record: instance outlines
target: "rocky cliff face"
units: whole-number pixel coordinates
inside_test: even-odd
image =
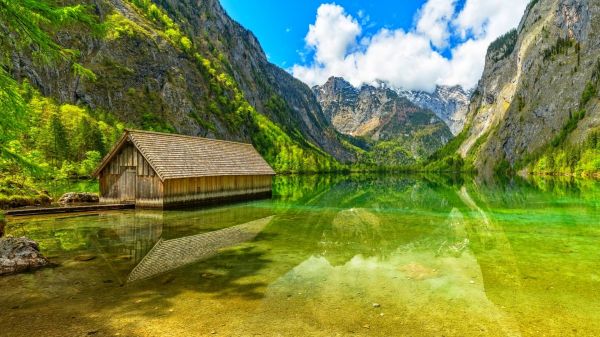
[[[317,86],[313,89],[326,117],[340,133],[358,137],[362,137],[374,142],[395,140],[416,158],[421,158],[433,152],[445,144],[453,136],[445,123],[431,111],[419,107],[389,88],[365,85],[360,88],[355,88],[344,79],[332,77],[322,86]]]
[[[535,0],[530,3],[517,30],[494,43],[488,51],[485,70],[470,107],[464,141],[458,151],[460,155],[472,161],[476,168],[485,173],[489,173],[501,167],[511,167],[518,170],[537,158],[551,147],[574,146],[583,142],[589,134],[600,127],[600,109],[597,98],[600,73],[597,69],[600,56],[600,2],[585,0]]]
[[[354,161],[354,153],[341,144],[338,134],[324,116],[310,88],[267,61],[265,54],[254,35],[231,19],[221,7],[218,0],[156,0],[150,1],[128,0],[90,0],[86,2],[107,30],[104,34],[95,34],[86,29],[68,30],[57,37],[61,44],[79,50],[81,54],[77,61],[97,75],[85,77],[72,71],[72,63],[49,67],[37,65],[28,53],[14,54],[11,72],[17,79],[27,79],[45,94],[58,100],[112,113],[129,124],[138,127],[170,130],[185,134],[245,141],[251,141],[252,126],[239,112],[240,102],[245,100],[259,112],[277,124],[299,144],[311,144],[331,154],[341,161]]]
[[[422,108],[431,110],[433,112],[448,125],[453,134],[456,135],[462,131],[466,119],[472,91],[466,91],[460,86],[437,86],[433,93],[421,91],[397,90],[399,95],[406,98],[413,103]]]

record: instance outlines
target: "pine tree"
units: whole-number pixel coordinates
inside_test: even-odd
[[[40,146],[43,150],[47,159],[53,163],[56,168],[59,164],[68,159],[70,153],[68,135],[66,130],[58,114],[54,113],[50,117],[41,136],[40,142]]]
[[[87,117],[80,118],[80,120],[76,130],[76,134],[73,145],[73,149],[75,150],[76,160],[82,160],[86,157],[86,153],[90,151],[95,151],[101,154],[105,154],[105,148],[102,134],[98,127],[99,126]]]

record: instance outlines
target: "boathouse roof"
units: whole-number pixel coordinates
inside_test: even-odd
[[[118,142],[102,161],[94,173],[96,177],[126,143],[131,142],[145,158],[162,181],[170,179],[215,176],[274,175],[274,171],[251,144],[181,135],[137,130],[126,130]]]

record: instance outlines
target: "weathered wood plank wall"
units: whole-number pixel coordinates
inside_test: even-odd
[[[202,177],[175,179],[166,181],[164,187],[164,207],[180,205],[200,203],[203,201],[207,201],[225,199],[239,199],[245,197],[250,198],[254,196],[271,194],[272,185],[272,176],[218,176],[214,177]]]
[[[163,206],[162,193],[162,183],[150,165],[136,148],[131,144],[127,144],[121,150],[105,168],[100,175],[100,203],[118,203],[126,201],[133,198],[137,206],[146,207],[155,207],[159,208]],[[133,171],[135,175],[126,176],[128,169]]]

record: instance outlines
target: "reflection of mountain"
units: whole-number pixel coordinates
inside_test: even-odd
[[[153,334],[217,330],[217,335],[366,336],[511,336],[564,335],[576,327],[579,335],[600,335],[600,305],[597,238],[600,234],[599,183],[582,184],[573,196],[571,187],[560,195],[556,185],[549,194],[519,183],[491,186],[465,179],[456,184],[447,180],[404,176],[390,177],[353,175],[342,177],[277,177],[278,199],[203,210],[166,212],[144,215],[137,212],[44,220],[29,224],[28,232],[52,255],[62,256],[64,268],[23,276],[28,286],[17,292],[6,282],[7,299],[27,299],[28,305],[10,315],[20,315],[20,322],[29,322],[34,311],[53,318],[59,311],[69,322],[73,309],[62,303],[82,303],[96,308],[102,317],[116,317],[115,321],[101,323],[116,324],[124,334]],[[159,240],[171,241],[212,232],[273,215],[272,219],[254,240],[154,279],[133,283],[125,289],[104,282],[116,279],[103,262],[108,260],[123,279],[139,261],[133,260],[131,251],[141,256]],[[100,256],[88,243],[89,236],[96,236],[106,255]],[[96,255],[94,261],[73,263],[71,258],[83,253]],[[126,325],[148,325],[148,332],[127,330]],[[39,289],[40,301],[30,300],[31,289]]]
[[[319,335],[321,331],[340,331],[339,326],[347,327],[351,333],[359,329],[369,335],[398,335],[398,331],[418,331],[426,335],[440,335],[448,331],[475,331],[484,333],[481,327],[499,332],[503,336],[521,336],[520,328],[516,320],[504,311],[497,299],[488,297],[488,281],[485,277],[487,269],[495,269],[493,265],[481,265],[479,251],[472,249],[469,245],[470,240],[480,242],[479,233],[473,230],[477,223],[465,218],[457,208],[453,208],[445,221],[437,226],[445,235],[434,235],[424,240],[405,242],[390,239],[397,247],[383,256],[376,245],[382,240],[387,225],[385,219],[363,209],[351,209],[337,212],[327,233],[333,240],[345,241],[349,244],[369,243],[352,256],[345,254],[353,251],[348,247],[337,249],[331,246],[321,254],[317,251],[307,254],[286,272],[270,283],[255,317],[245,321],[244,329],[252,331],[261,327],[263,317],[271,317],[272,334],[290,334]],[[494,233],[485,233],[497,237],[501,241],[505,234],[496,224]],[[462,209],[467,212],[472,205]],[[379,238],[371,238],[376,232]],[[288,317],[296,317],[292,322]]]
[[[239,225],[207,233],[167,240],[160,239],[154,247],[150,251],[131,272],[127,280],[128,282],[132,282],[152,277],[216,255],[220,249],[230,247],[243,242],[252,240],[273,218],[272,216]]]

